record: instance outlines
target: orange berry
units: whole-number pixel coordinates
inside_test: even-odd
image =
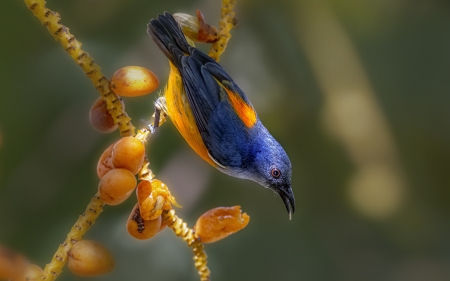
[[[117,129],[118,126],[115,124],[113,118],[107,109],[106,104],[100,96],[93,104],[90,110],[89,115],[89,119],[92,126],[98,131],[102,133],[108,133],[112,132]]]
[[[99,160],[97,166],[97,173],[99,177],[100,178],[101,178],[108,172],[114,168],[112,162],[112,152],[114,145],[115,144],[112,144],[104,151]]]
[[[100,181],[99,185],[99,189],[100,197],[106,204],[111,205],[117,205],[125,201],[131,194],[137,183],[135,176],[129,171],[125,169],[112,169],[103,176]]]
[[[111,272],[115,267],[115,263],[114,258],[108,249],[102,245],[94,241],[86,240],[82,240],[74,244],[69,254],[68,266],[71,272],[77,275],[86,277],[91,276],[97,276],[105,274]]]
[[[126,97],[133,97],[145,95],[151,93],[159,87],[159,81],[155,74],[151,71],[143,67],[135,66],[128,66],[120,69],[115,72],[111,80],[110,87],[112,91],[118,95]]]
[[[12,251],[0,245],[0,280],[16,279],[21,277],[26,269],[27,263],[26,259],[22,255]]]
[[[250,217],[246,213],[242,213],[240,206],[235,206],[233,207],[220,207],[210,210],[205,213],[198,219],[196,224],[194,228],[197,234],[201,239],[202,243],[210,243],[215,242],[224,238],[246,227],[249,221]]]
[[[130,171],[134,174],[137,174],[142,167],[145,155],[145,146],[141,141],[136,138],[132,137],[124,137],[115,143],[112,152],[112,164],[114,168],[122,168],[126,169]]]
[[[137,239],[141,240],[145,240],[150,238],[157,234],[161,230],[165,227],[161,226],[162,219],[160,215],[156,219],[150,220],[145,220],[141,217],[139,208],[139,204],[136,204],[131,213],[128,219],[127,224],[127,229],[130,235]]]

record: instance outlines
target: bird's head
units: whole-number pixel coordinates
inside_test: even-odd
[[[265,130],[264,131],[268,134],[262,134],[253,145],[253,159],[249,164],[247,177],[252,180],[272,190],[282,198],[288,212],[290,219],[295,210],[295,200],[291,185],[292,166],[288,156],[280,144]]]

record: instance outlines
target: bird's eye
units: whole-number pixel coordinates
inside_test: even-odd
[[[271,175],[275,178],[278,179],[281,175],[281,171],[279,169],[275,168],[274,167],[271,171]]]

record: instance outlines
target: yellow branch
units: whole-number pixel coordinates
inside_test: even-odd
[[[170,211],[164,211],[162,214],[163,221],[167,224],[167,226],[173,230],[177,236],[181,238],[191,247],[194,254],[195,267],[196,267],[200,276],[200,281],[210,281],[210,271],[207,265],[207,256],[203,248],[204,247],[199,237],[198,237],[193,229],[189,228],[185,222],[175,214],[175,210],[171,209]]]
[[[219,40],[213,43],[209,52],[209,56],[219,62],[221,54],[225,51],[227,44],[231,37],[230,30],[235,27],[235,17],[234,19],[235,14],[233,10],[234,6],[235,6],[236,2],[235,0],[222,0],[221,17],[219,24]]]
[[[63,47],[77,64],[81,67],[102,97],[106,104],[109,112],[118,126],[122,136],[132,136],[135,132],[135,128],[131,123],[131,119],[126,113],[123,108],[120,98],[109,89],[109,82],[106,76],[101,71],[100,67],[89,54],[81,49],[82,43],[77,40],[69,31],[69,28],[60,23],[61,19],[59,14],[46,8],[44,0],[24,0],[28,7],[33,13],[49,31],[55,39],[60,42]]]
[[[59,275],[62,271],[62,269],[66,263],[68,258],[68,253],[74,244],[82,239],[83,235],[87,232],[94,223],[97,218],[103,210],[104,204],[97,193],[91,200],[86,209],[85,212],[81,215],[68,234],[64,242],[60,245],[58,249],[54,255],[50,263],[45,266],[44,271],[44,275],[40,276],[42,280],[51,281],[55,280]]]

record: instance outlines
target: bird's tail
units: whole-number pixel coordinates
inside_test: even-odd
[[[163,12],[165,13],[158,15],[156,19],[151,19],[148,25],[147,32],[152,38],[158,46],[164,53],[175,65],[179,65],[179,61],[181,57],[185,55],[190,53],[190,48],[192,48],[187,41],[179,25],[171,14],[167,12]]]

